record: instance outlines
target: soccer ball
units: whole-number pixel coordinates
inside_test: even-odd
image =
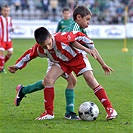
[[[81,104],[78,110],[79,117],[83,120],[88,121],[92,121],[96,120],[99,114],[99,108],[98,107],[94,102],[88,101],[89,102],[85,102]]]

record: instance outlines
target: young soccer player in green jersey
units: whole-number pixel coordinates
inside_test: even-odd
[[[85,29],[86,28],[87,28],[90,22],[90,21],[92,14],[91,12],[87,7],[83,6],[77,6],[74,10],[73,12],[73,16],[74,22],[69,25],[70,26],[66,28],[62,31],[64,32],[77,31],[79,31],[87,35],[87,33]],[[108,120],[113,119],[117,117],[117,112],[116,112],[108,98],[108,96],[107,96],[105,91],[103,87],[102,86],[99,90],[98,86],[97,88],[92,88],[94,92],[94,93],[99,100],[102,104],[104,107],[107,113],[106,119]],[[101,59],[99,60],[103,60],[102,59],[100,55],[97,50],[96,48],[95,50],[96,54],[100,56]],[[98,61],[101,64],[102,68],[103,68],[102,64]],[[74,92],[73,90],[73,94],[74,96]]]
[[[62,31],[67,27],[69,26],[72,21],[73,23],[73,19],[71,17],[71,10],[69,8],[65,7],[64,9],[63,7],[62,14],[63,18],[59,21],[57,27],[56,32]]]

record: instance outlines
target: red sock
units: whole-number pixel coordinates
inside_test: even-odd
[[[44,91],[44,100],[45,104],[44,102],[45,109],[49,115],[50,114],[53,115],[54,103],[54,87],[52,86],[45,86]]]
[[[0,56],[0,69],[1,71],[4,67],[4,57],[2,56]]]
[[[110,102],[106,93],[104,89],[101,85],[98,85],[94,90],[94,92],[97,97],[105,108],[106,110],[107,107],[112,108],[111,102]]]
[[[10,55],[6,55],[4,60],[5,62],[6,63],[9,59],[11,56]]]

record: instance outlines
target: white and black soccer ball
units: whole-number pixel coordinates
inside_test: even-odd
[[[88,101],[89,102],[85,102],[80,105],[78,111],[79,117],[83,120],[88,121],[92,121],[96,120],[99,114],[99,108],[98,107],[94,102]]]

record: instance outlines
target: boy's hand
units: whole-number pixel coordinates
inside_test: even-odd
[[[105,64],[102,66],[102,67],[105,73],[105,75],[110,75],[112,71],[113,72],[114,72],[113,69]]]
[[[96,59],[97,59],[96,53],[95,50],[93,50],[86,48],[85,52],[91,55],[92,56]]]
[[[10,66],[8,67],[8,71],[12,72],[10,73],[14,73],[18,70],[17,66],[13,65],[14,66]]]

